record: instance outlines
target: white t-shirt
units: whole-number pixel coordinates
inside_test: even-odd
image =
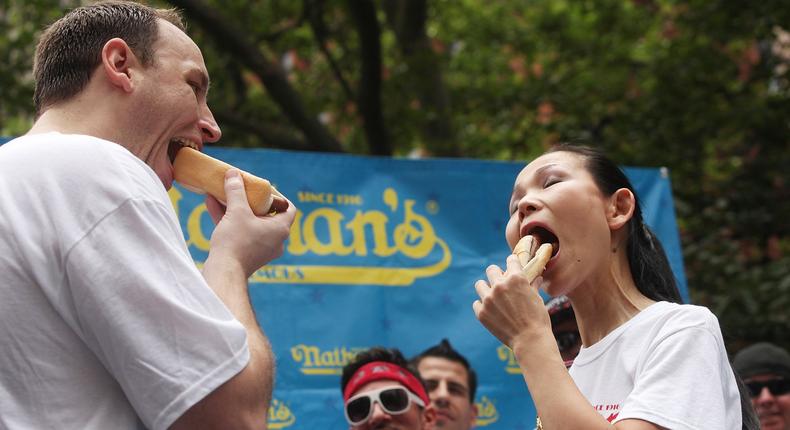
[[[20,137],[0,147],[0,370],[0,429],[135,429],[139,428],[166,429],[186,410],[244,368],[250,359],[245,330],[208,286],[189,255],[179,224],[162,183],[149,167],[122,146],[92,137],[52,133]]]
[[[592,346],[582,349],[570,369],[570,374],[581,391],[592,405],[611,422],[632,418],[638,418],[669,429],[741,429],[741,410],[739,393],[723,342],[717,319],[710,311],[703,307],[665,302],[658,302],[645,309]]]

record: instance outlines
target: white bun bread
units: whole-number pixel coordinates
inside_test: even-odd
[[[530,283],[542,273],[551,257],[553,252],[553,246],[549,243],[545,243],[537,247],[538,241],[532,235],[528,235],[521,238],[515,247],[513,253],[517,255],[522,266],[525,275]]]
[[[516,245],[513,250],[513,254],[517,256],[522,267],[525,267],[534,255],[539,245],[538,241],[531,235],[527,235],[522,237]]]
[[[187,189],[197,193],[211,195],[223,204],[227,201],[224,188],[225,174],[232,166],[220,160],[211,157],[190,147],[183,147],[177,153],[173,163],[174,169],[174,179]],[[246,172],[241,171],[248,202],[254,214],[262,217],[270,212],[276,192],[268,181]]]

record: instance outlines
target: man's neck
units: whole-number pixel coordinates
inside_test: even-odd
[[[109,125],[110,118],[94,111],[88,111],[75,104],[66,104],[66,105],[50,107],[36,120],[31,128],[26,134],[39,134],[53,132],[57,132],[65,134],[77,134],[88,135],[114,141],[114,137],[109,134],[115,128]],[[103,126],[98,126],[98,124],[103,124]]]

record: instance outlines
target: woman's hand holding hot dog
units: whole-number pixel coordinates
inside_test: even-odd
[[[547,336],[553,340],[549,316],[537,287],[540,283],[542,278],[537,278],[530,284],[527,277],[517,256],[511,254],[507,259],[507,266],[505,271],[495,265],[490,266],[485,270],[488,281],[480,280],[475,283],[475,288],[480,299],[473,303],[474,312],[483,325],[502,342],[515,351],[521,340],[526,340],[527,345],[535,336],[542,337]]]

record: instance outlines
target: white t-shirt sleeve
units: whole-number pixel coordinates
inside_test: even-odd
[[[722,382],[731,379],[732,375],[723,374],[729,369],[728,363],[722,363],[722,345],[709,323],[692,326],[667,334],[651,343],[651,347],[635,378],[635,386],[622,408],[616,421],[632,418],[639,418],[666,428],[677,429],[725,429],[726,395],[724,390],[729,384]]]
[[[250,358],[245,330],[208,286],[190,258],[171,208],[159,200],[132,198],[122,203],[98,222],[65,255],[65,271],[78,321],[79,335],[119,383],[126,396],[146,426],[155,429],[166,429],[189,408],[245,367]]]

